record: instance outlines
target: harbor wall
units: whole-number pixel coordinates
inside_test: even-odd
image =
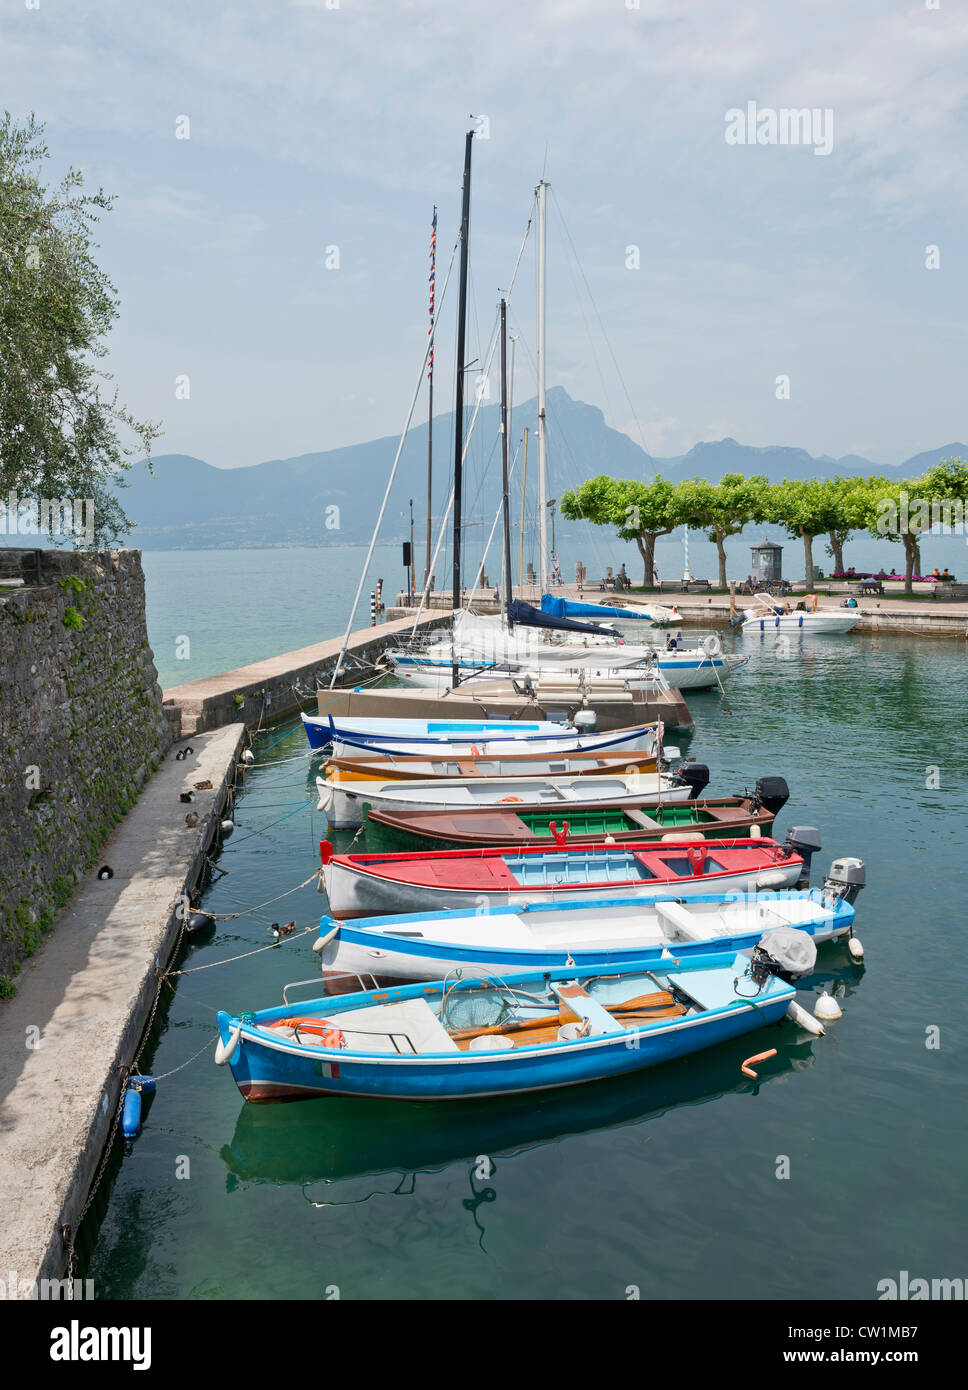
[[[182,736],[193,735],[240,721],[253,728],[298,711],[316,696],[317,689],[328,686],[343,644],[342,638],[334,638],[231,671],[167,689],[164,693],[164,710]],[[353,689],[374,673],[369,667],[387,645],[399,643],[405,646],[414,622],[413,614],[351,633],[335,699],[340,699],[339,689]],[[423,615],[418,626],[423,630],[449,622],[450,613]]]
[[[93,867],[109,834],[135,802],[172,740],[146,630],[143,574],[140,550],[89,553],[6,549],[0,552],[0,879],[0,997],[10,996],[21,961],[32,955],[86,871]],[[23,585],[3,589],[4,581],[19,579]]]

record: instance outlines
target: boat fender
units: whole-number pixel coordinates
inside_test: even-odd
[[[315,953],[319,953],[323,951],[326,945],[336,937],[340,931],[343,924],[341,921],[335,921],[334,925],[325,935],[321,935],[314,943],[312,948]]]
[[[215,1050],[215,1064],[221,1066],[231,1061],[240,1044],[242,1028],[242,1024],[237,1024],[231,1031],[228,1039],[225,1043],[220,1038]]]
[[[251,749],[246,748],[242,754],[242,761],[247,764],[251,764],[255,762],[255,756]]]
[[[185,928],[189,934],[196,934],[215,928],[216,922],[214,915],[206,911],[201,911],[190,914]]]
[[[749,827],[749,837],[752,838],[757,839],[762,837],[762,827],[758,824],[754,824]]]
[[[615,837],[610,834],[604,838],[603,843],[609,845],[614,845],[616,842]]]
[[[848,951],[852,959],[856,962],[862,961],[864,957],[864,949],[862,944],[857,937],[851,935],[848,940]]]
[[[97,878],[100,880],[107,880],[113,878],[114,872],[112,868],[108,865],[104,865],[97,871]]]
[[[327,838],[319,842],[321,861],[324,866],[329,864],[333,857],[333,848],[332,844]]]
[[[823,1036],[825,1032],[824,1026],[795,1000],[792,1000],[787,1010],[786,1017],[809,1033],[815,1036]]]
[[[230,819],[226,818],[221,821],[220,826],[220,830],[223,837],[226,838],[231,835],[235,827],[234,822]]]
[[[824,1021],[835,1021],[842,1016],[842,1010],[836,1000],[824,990],[819,996],[814,1008],[815,1017]]]
[[[786,874],[779,870],[766,870],[758,875],[756,881],[756,886],[758,890],[763,890],[785,886],[787,879]]]

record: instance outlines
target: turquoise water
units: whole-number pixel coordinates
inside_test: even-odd
[[[962,643],[903,636],[809,637],[778,658],[771,638],[728,637],[754,659],[728,686],[728,695],[691,693],[697,728],[689,751],[712,767],[710,794],[735,793],[769,772],[787,777],[792,798],[777,824],[816,824],[824,836],[818,871],[843,852],[866,860],[869,886],[858,901],[858,933],[868,952],[861,970],[837,947],[822,947],[819,973],[801,992],[801,1003],[823,984],[838,991],[844,1015],[822,1039],[805,1042],[786,1025],[639,1076],[506,1103],[421,1107],[342,1100],[248,1107],[210,1051],[159,1084],[141,1135],[126,1156],[116,1155],[87,1231],[88,1272],[101,1298],[325,1299],[337,1287],[342,1298],[624,1299],[630,1285],[649,1299],[871,1299],[882,1278],[963,1276],[966,1033],[964,920],[968,751],[961,736],[968,693],[968,660]],[[214,1036],[214,1011],[258,1008],[279,1001],[282,984],[318,974],[309,936],[239,960],[229,960],[270,942],[271,921],[315,925],[326,901],[309,886],[256,913],[221,922],[215,936],[188,949],[174,993],[143,1063],[157,1076],[179,1066]],[[325,827],[314,811],[303,734],[265,734],[217,866],[225,872],[205,893],[204,906],[223,915],[272,899],[313,873]],[[739,1073],[744,1056],[777,1047],[755,1084]]]
[[[143,551],[148,634],[163,689],[229,670],[343,634],[366,555],[366,546],[307,549],[160,551]],[[379,577],[384,578],[384,602],[392,603],[405,582],[400,546],[377,546],[357,614],[356,627],[369,625],[369,596]]]

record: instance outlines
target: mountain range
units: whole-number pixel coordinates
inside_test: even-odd
[[[150,474],[142,460],[129,471],[120,502],[137,525],[126,543],[147,549],[234,548],[360,543],[369,539],[398,443],[394,436],[355,445],[237,468],[217,468],[191,456],[170,454],[156,457]],[[683,456],[654,458],[627,435],[609,427],[600,408],[572,399],[562,387],[547,392],[549,489],[552,496],[598,473],[650,479],[658,473],[674,481],[696,476],[716,481],[725,473],[763,474],[772,481],[857,473],[918,474],[935,461],[952,455],[968,457],[966,446],[958,442],[920,453],[891,470],[856,455],[815,457],[797,447],[750,447],[730,438],[698,443]],[[465,473],[465,518],[489,528],[500,497],[499,405],[486,404],[481,407]],[[418,554],[421,550],[426,508],[427,422],[411,429],[404,445],[381,536],[387,542],[409,536],[409,498],[413,496]],[[434,418],[435,489],[434,512],[439,516],[446,505],[453,465],[453,414]],[[514,408],[511,437],[519,440],[526,424],[533,432],[537,401],[533,398]],[[533,491],[535,452],[532,431],[528,465],[529,493]],[[520,463],[510,491],[520,503]]]

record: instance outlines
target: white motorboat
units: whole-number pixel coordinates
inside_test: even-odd
[[[846,633],[856,626],[862,615],[859,610],[797,607],[787,612],[789,605],[755,594],[760,606],[744,610],[739,626],[744,633],[771,633],[775,632],[792,634],[819,633]]]

